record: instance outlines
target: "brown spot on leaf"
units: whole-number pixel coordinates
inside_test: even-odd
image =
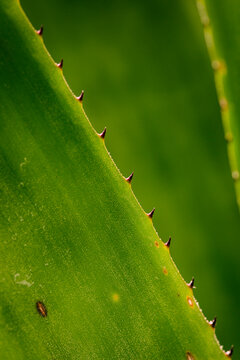
[[[186,355],[186,359],[189,360],[195,360],[194,356],[189,352],[187,352]]]
[[[36,304],[37,309],[39,313],[42,317],[46,317],[47,315],[47,311],[46,307],[42,302],[38,301]]]
[[[187,301],[189,305],[189,306],[193,307],[194,305],[193,299],[191,297],[187,296]]]
[[[157,241],[155,241],[155,246],[159,248],[159,242]]]
[[[166,267],[163,267],[163,272],[166,276],[168,273],[168,269],[167,271]]]

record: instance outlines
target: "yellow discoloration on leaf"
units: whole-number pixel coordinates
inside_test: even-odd
[[[120,296],[119,298],[119,294],[115,293],[112,295],[112,298],[113,302],[119,302]]]

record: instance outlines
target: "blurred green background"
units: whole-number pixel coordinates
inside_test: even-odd
[[[216,334],[226,349],[233,343],[236,348],[235,359],[240,359],[240,306],[240,267],[239,263],[240,237],[240,221],[227,156],[219,109],[214,85],[213,76],[203,38],[202,29],[194,1],[178,0],[119,1],[43,0],[36,2],[29,0],[20,0],[23,8],[36,28],[44,25],[44,42],[56,62],[64,59],[63,73],[76,96],[84,89],[84,108],[92,124],[98,132],[107,127],[106,146],[123,175],[127,176],[134,170],[133,189],[144,210],[149,211],[155,206],[154,224],[162,240],[166,241],[170,234],[173,238],[171,254],[185,280],[189,281],[194,274],[196,281],[195,295],[207,319],[218,316]]]

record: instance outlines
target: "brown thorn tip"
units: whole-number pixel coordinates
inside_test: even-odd
[[[194,288],[194,276],[191,281],[190,282],[189,284],[188,282],[188,287],[192,289]]]
[[[41,36],[43,33],[43,26],[41,26],[39,30],[35,31],[37,32],[37,34]]]
[[[212,328],[214,328],[216,327],[217,318],[216,317],[211,321],[209,323]]]
[[[126,178],[125,178],[128,183],[131,184],[131,183],[134,173],[132,172],[130,176]]]
[[[165,244],[165,246],[169,248],[171,243],[171,238],[170,236],[168,240]]]
[[[79,97],[76,98],[81,102],[82,102],[84,94],[84,90],[83,89]]]
[[[63,59],[61,59],[60,63],[57,64],[57,65],[61,70],[63,67]]]
[[[225,351],[226,356],[231,357],[233,353],[234,347],[233,345],[232,345],[230,350],[226,352]]]
[[[152,219],[153,215],[155,211],[155,209],[154,207],[150,213],[147,213],[147,216]]]
[[[99,135],[103,140],[105,137],[106,131],[106,127],[105,127],[102,133],[99,134]]]

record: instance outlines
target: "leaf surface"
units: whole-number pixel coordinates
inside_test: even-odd
[[[36,28],[44,23],[44,41],[56,62],[64,59],[63,72],[76,94],[85,89],[84,107],[93,125],[100,132],[107,125],[106,145],[116,163],[126,177],[134,170],[133,190],[144,209],[148,211],[155,205],[154,224],[166,243],[169,235],[173,237],[171,253],[184,278],[188,280],[194,275],[196,279],[196,296],[207,318],[218,317],[216,332],[220,341],[227,348],[235,344],[235,358],[240,348],[239,322],[234,320],[240,317],[240,285],[239,248],[240,224],[233,183],[229,167],[213,73],[202,34],[202,28],[195,2],[182,0],[173,2],[150,0],[146,3],[113,0],[102,4],[95,0],[84,1],[66,0],[39,1],[22,0],[23,7]]]
[[[168,248],[161,242],[154,229],[151,220],[141,208],[132,193],[131,188],[119,172],[106,150],[103,139],[98,136],[85,116],[82,106],[67,87],[61,71],[52,60],[43,45],[42,39],[32,28],[15,0],[4,0],[0,2],[1,46],[2,59],[0,64],[1,134],[1,309],[0,325],[1,339],[0,355],[4,359],[46,359],[50,358],[95,359],[185,359],[191,355],[194,359],[226,359],[215,338],[214,331],[202,315],[190,289],[181,277],[170,257]]]

